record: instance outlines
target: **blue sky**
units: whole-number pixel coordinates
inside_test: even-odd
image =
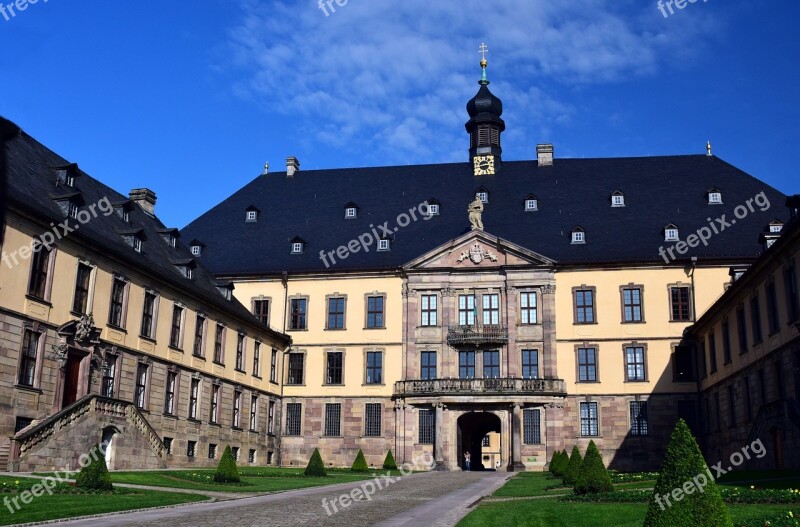
[[[536,143],[554,142],[557,157],[607,157],[704,153],[709,138],[717,155],[786,193],[800,193],[797,171],[800,166],[800,40],[796,27],[800,6],[795,0],[746,1],[742,0],[698,0],[666,17],[651,0],[494,0],[422,1],[350,0],[326,16],[315,0],[287,1],[235,0],[103,2],[96,0],[40,0],[7,20],[0,14],[0,113],[82,169],[124,193],[133,187],[150,186],[158,195],[157,213],[167,225],[181,227],[259,175],[266,160],[279,171],[288,155],[299,157],[303,169],[467,161],[466,102],[478,90],[480,42],[488,43],[491,90],[505,102],[504,159],[534,158]]]

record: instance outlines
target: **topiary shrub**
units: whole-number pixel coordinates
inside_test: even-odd
[[[557,462],[560,452],[558,451],[554,451],[552,455],[548,466],[548,470],[552,475],[556,476],[555,472],[554,471],[557,467]]]
[[[575,483],[574,492],[578,494],[598,493],[613,492],[613,485],[594,441],[590,441],[587,451],[579,470]]]
[[[555,476],[561,478],[563,477],[567,467],[569,460],[568,456],[565,449],[559,452],[556,461],[556,465],[554,473]]]
[[[220,460],[213,478],[216,483],[240,483],[240,478],[236,461],[231,448],[230,445],[227,445]]]
[[[383,463],[383,469],[388,470],[397,470],[398,468],[395,460],[391,450],[389,450]]]
[[[351,467],[351,471],[356,472],[367,472],[370,470],[363,453],[360,448],[356,457]]]
[[[319,452],[318,449],[315,449],[312,455],[304,472],[304,476],[315,477],[323,477],[327,476],[323,461]]]
[[[99,445],[94,445],[88,453],[89,463],[82,467],[76,478],[75,486],[79,489],[109,491],[113,490],[113,485],[107,467],[105,459],[105,454]]]
[[[651,498],[644,524],[645,527],[732,527],[733,523],[727,508],[723,502],[719,489],[710,473],[696,441],[684,420],[680,418],[673,431],[653,494]]]
[[[577,478],[583,459],[577,446],[574,446],[566,469],[563,476],[563,481],[564,485],[575,485]]]

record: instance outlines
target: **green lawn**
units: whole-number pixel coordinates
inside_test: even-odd
[[[561,484],[561,478],[552,478],[549,473],[523,472],[512,479],[505,485],[499,489],[494,493],[494,497],[521,497],[552,496],[572,493],[571,488],[563,488],[559,489],[545,490],[548,487]],[[656,481],[638,481],[636,482],[614,484],[615,489],[619,490],[649,488],[653,488]]]
[[[782,470],[778,471],[734,471],[724,475],[716,481],[720,484],[735,486],[748,486],[752,485],[759,488],[772,489],[786,489],[790,488],[795,489],[800,488],[800,471],[796,470]]]

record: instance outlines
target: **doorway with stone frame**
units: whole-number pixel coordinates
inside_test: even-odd
[[[461,469],[465,471],[465,454],[469,451],[471,458],[471,471],[495,470],[496,466],[485,466],[482,459],[483,438],[492,431],[500,435],[500,444],[503,445],[502,420],[495,413],[486,411],[468,411],[459,416],[456,422],[457,433],[456,450],[456,458]]]

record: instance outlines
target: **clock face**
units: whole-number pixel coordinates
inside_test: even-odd
[[[493,175],[495,172],[494,156],[489,155],[487,156],[476,156],[473,158],[474,168],[474,175]]]

